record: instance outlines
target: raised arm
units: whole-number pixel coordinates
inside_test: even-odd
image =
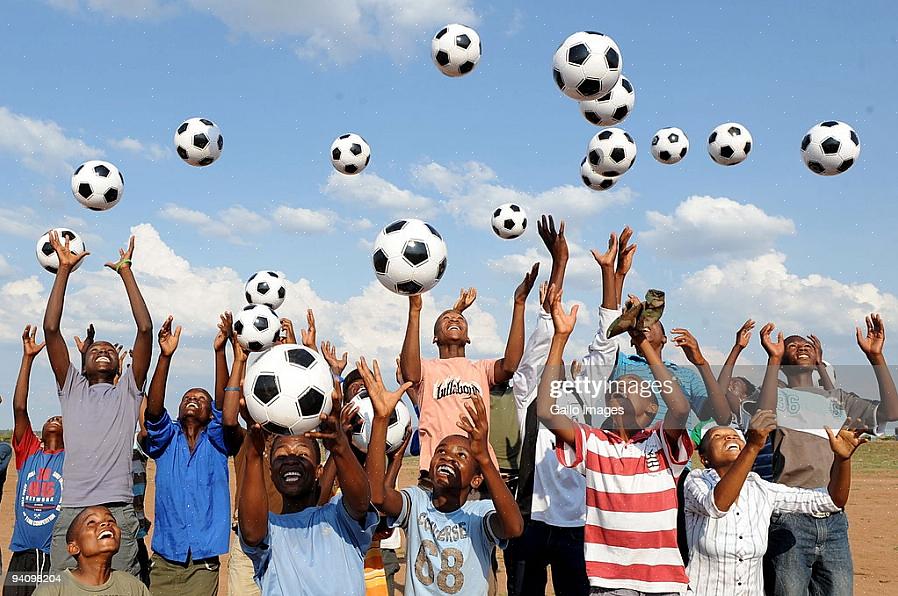
[[[409,296],[409,306],[407,326],[404,340],[400,356],[400,367],[404,378],[415,385],[420,382],[422,377],[420,342],[420,318],[422,306],[422,299],[420,295]]]
[[[590,250],[597,264],[600,266],[602,278],[602,300],[601,307],[606,309],[613,310],[619,309],[620,303],[617,294],[617,288],[615,272],[615,262],[618,256],[618,240],[616,234],[612,232],[609,238],[608,247],[605,253],[599,253],[597,249]]]
[[[395,481],[390,482],[386,472],[385,454],[386,444],[386,436],[389,418],[404,393],[411,383],[407,382],[391,393],[385,389],[377,360],[373,361],[373,371],[369,369],[364,358],[361,358],[357,366],[372,403],[374,414],[365,469],[371,485],[371,502],[379,512],[391,517],[397,517],[402,512],[403,500],[401,493],[395,489]],[[396,465],[401,466],[401,458]]]
[[[690,410],[690,405],[678,383],[667,369],[658,353],[640,330],[632,329],[630,333],[644,355],[654,378],[660,385],[659,392],[668,409],[663,422],[664,429],[668,440],[675,444],[684,431]]]
[[[829,391],[835,389],[835,385],[829,375],[823,357],[823,352],[822,343],[816,335],[810,334],[808,339],[814,347],[815,353],[816,369],[820,377],[820,383],[824,390]]]
[[[462,415],[457,423],[458,427],[469,435],[472,455],[478,464],[485,483],[496,510],[496,514],[490,517],[489,521],[493,534],[500,539],[508,539],[518,537],[523,533],[524,522],[516,500],[501,477],[499,470],[492,461],[489,454],[488,423],[486,408],[480,395],[474,395],[470,401],[463,404],[468,416]]]
[[[334,458],[328,457],[322,470],[319,480],[319,488],[320,486],[318,505],[324,505],[331,499],[334,493],[334,489],[337,472]],[[358,407],[351,403],[344,403],[341,410],[340,419],[343,426],[343,431],[348,435],[351,433],[354,425],[354,420],[358,412]]]
[[[226,311],[220,315],[220,320],[218,324],[218,332],[213,341],[213,345],[215,360],[214,404],[216,409],[222,410],[224,401],[225,394],[224,390],[228,382],[229,374],[226,353],[226,347],[233,337],[233,333],[232,329],[233,323],[232,315],[230,311]]]
[[[685,357],[698,369],[710,402],[712,416],[718,424],[725,425],[731,422],[733,414],[727,401],[726,394],[714,376],[710,366],[701,352],[697,339],[686,328],[675,328],[671,330],[674,335],[673,343],[684,350]]]
[[[59,236],[55,231],[50,231],[49,240],[59,260],[59,264],[47,305],[43,322],[44,335],[50,362],[58,387],[62,389],[70,364],[68,350],[60,330],[65,294],[69,276],[78,263],[90,253],[85,251],[76,255],[71,252],[69,248],[70,241],[66,238],[64,246],[60,241]]]
[[[778,376],[784,352],[783,334],[779,331],[776,342],[771,339],[772,332],[775,327],[774,323],[767,323],[760,331],[761,343],[768,355],[768,359],[759,399],[758,409],[777,411],[778,393]]]
[[[883,348],[886,334],[884,323],[880,315],[872,314],[866,318],[866,336],[862,335],[860,328],[856,329],[858,345],[867,357],[874,370],[880,393],[880,404],[877,412],[878,424],[884,424],[890,421],[898,420],[898,392],[883,354]]]
[[[146,380],[149,370],[152,352],[152,320],[148,309],[139,289],[131,268],[135,239],[131,235],[127,249],[120,249],[120,259],[114,263],[108,261],[105,265],[120,275],[125,287],[131,309],[137,328],[137,332],[132,353],[132,370],[137,387],[142,388]]]
[[[758,454],[763,448],[766,443],[769,433],[776,428],[776,421],[775,414],[768,410],[758,410],[752,417],[746,439],[745,445],[736,460],[715,487],[713,494],[715,505],[719,511],[724,512],[728,511],[738,498],[747,477],[752,468]]]
[[[556,394],[559,385],[565,378],[563,359],[564,348],[574,327],[579,306],[574,304],[569,314],[565,312],[561,302],[561,293],[553,285],[548,288],[548,299],[553,320],[554,332],[545,367],[539,385],[537,399],[537,417],[555,436],[558,441],[571,445],[575,444],[577,430],[572,419],[565,415],[556,412]]]
[[[32,429],[27,406],[31,371],[34,359],[44,347],[45,343],[37,344],[36,339],[37,326],[26,326],[22,335],[23,347],[23,355],[15,388],[13,401],[14,423],[14,443],[20,442],[27,431]]]
[[[721,369],[717,379],[717,383],[721,390],[727,396],[736,363],[743,350],[749,345],[752,331],[755,325],[754,320],[748,319],[740,328],[736,333],[734,344],[729,353]],[[740,403],[730,403],[728,398],[729,409],[731,413],[738,417],[740,414]]]
[[[526,300],[535,283],[539,269],[538,261],[525,276],[523,280],[515,290],[512,319],[505,351],[503,358],[496,361],[494,367],[494,378],[497,384],[511,379],[519,364],[523,355],[525,338],[525,328],[524,317]]]
[[[543,215],[537,225],[538,233],[550,254],[552,258],[552,267],[550,275],[549,284],[554,284],[561,292],[563,288],[563,283],[567,264],[569,260],[569,250],[564,233],[565,229],[565,221],[560,221],[557,231],[555,227],[554,218],[550,215]],[[541,304],[548,313],[549,307],[548,302],[544,299]]]
[[[268,533],[268,518],[269,506],[263,471],[263,457],[265,442],[264,432],[259,425],[253,425],[246,434],[244,439],[246,458],[238,507],[238,523],[240,534],[244,543],[251,547],[256,546],[264,540]]]
[[[168,377],[172,355],[176,351],[179,341],[182,328],[178,325],[172,333],[173,316],[169,315],[158,332],[158,341],[160,348],[160,353],[147,395],[145,417],[149,422],[156,422],[162,417],[165,410],[164,402]]]
[[[863,421],[847,419],[838,432],[834,433],[831,428],[825,427],[834,456],[828,490],[833,503],[840,508],[844,508],[848,502],[851,479],[851,457],[859,446],[869,441],[861,435],[870,430],[863,428]]]
[[[239,416],[243,391],[242,386],[245,374],[247,358],[247,353],[238,343],[234,341],[234,364],[225,386],[222,390],[224,397],[222,407],[222,427],[225,442],[231,452],[239,451],[239,443],[244,440],[245,432],[239,422]]]
[[[619,238],[617,257],[617,265],[615,273],[615,309],[622,303],[623,290],[626,276],[631,269],[637,246],[636,244],[629,244],[633,231],[630,226],[626,226],[622,231]]]

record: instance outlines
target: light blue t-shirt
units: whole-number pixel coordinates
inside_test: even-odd
[[[397,518],[389,520],[393,527],[401,527],[406,531],[407,551],[406,595],[486,594],[488,590],[487,578],[490,571],[492,548],[497,545],[505,549],[507,541],[497,539],[490,528],[489,519],[496,513],[492,500],[467,501],[461,508],[449,513],[441,512],[433,506],[431,493],[416,487],[402,489],[403,509]]]
[[[311,507],[296,513],[280,515],[269,513],[268,535],[257,546],[251,547],[244,543],[241,535],[241,547],[253,563],[255,579],[264,596],[332,595],[361,596],[365,595],[364,557],[370,545],[378,520],[377,512],[369,511],[362,522],[352,519],[342,503],[342,495],[337,495],[323,506]]]

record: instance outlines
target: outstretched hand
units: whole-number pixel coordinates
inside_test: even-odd
[[[569,256],[569,249],[564,235],[565,227],[565,221],[560,221],[557,231],[556,230],[554,219],[552,215],[542,215],[537,224],[538,233],[553,259],[554,260],[567,260]]]
[[[883,352],[883,348],[886,336],[884,322],[879,314],[873,313],[865,318],[866,328],[866,335],[862,335],[860,327],[856,328],[856,334],[857,342],[860,348],[868,357],[881,356]]]
[[[291,319],[284,317],[280,319],[280,326],[281,344],[296,344],[296,337],[293,323]]]
[[[336,354],[336,347],[328,341],[323,341],[320,346],[321,350],[321,353],[328,364],[332,374],[336,376],[340,376],[347,365],[348,361],[348,352],[344,352],[342,357],[338,358]]]
[[[735,345],[742,349],[746,348],[750,344],[751,334],[755,326],[755,320],[749,319],[736,331],[735,341]]]
[[[770,322],[763,326],[760,331],[761,344],[770,357],[781,359],[784,355],[785,349],[782,332],[778,332],[776,341],[771,340],[771,335],[775,327],[774,323]]]
[[[514,299],[517,304],[524,304],[532,289],[538,276],[539,268],[540,265],[538,261],[532,267],[528,273],[526,273],[523,280],[517,287],[514,294]]]
[[[616,232],[612,232],[609,238],[607,250],[604,253],[600,253],[597,249],[592,249],[591,253],[599,267],[611,269],[614,268],[618,253],[618,241]]]
[[[105,263],[105,266],[120,274],[125,268],[130,269],[135,245],[135,237],[132,235],[129,239],[129,243],[127,249],[119,249],[120,259],[116,262],[109,262]]]
[[[861,419],[857,419],[847,418],[836,434],[830,427],[824,427],[829,438],[830,446],[836,458],[844,460],[850,459],[858,447],[863,444],[869,442],[868,438],[861,436],[870,432],[865,426]]]
[[[81,340],[78,336],[74,336],[74,339],[77,349],[83,356],[94,341],[95,335],[95,331],[94,327],[92,323],[90,323],[86,331],[86,335],[84,340]]]
[[[561,301],[562,295],[562,291],[553,284],[549,286],[547,299],[549,302],[555,333],[557,335],[569,336],[572,332],[576,322],[577,313],[579,308],[578,303],[572,306],[570,313],[566,312]]]
[[[764,447],[769,435],[777,426],[776,413],[770,410],[762,410],[758,409],[752,417],[749,424],[749,429],[746,435],[746,442],[754,445],[760,449]]]
[[[629,245],[629,242],[633,234],[633,230],[630,226],[626,226],[622,231],[619,238],[617,254],[617,262],[616,275],[621,276],[627,275],[631,269],[637,246],[636,244]]]
[[[704,366],[707,362],[701,352],[700,347],[695,337],[686,328],[674,328],[670,331],[674,334],[673,343],[682,349],[688,361],[696,366]]]
[[[482,465],[490,462],[488,437],[489,428],[486,409],[482,399],[479,395],[474,395],[463,404],[468,416],[461,414],[457,423],[458,428],[467,433],[470,439],[471,453],[475,460]]]
[[[344,430],[341,418],[343,408],[342,389],[340,384],[335,380],[331,400],[330,413],[320,413],[320,423],[317,429],[303,434],[308,438],[321,440],[323,445],[328,451],[337,452],[348,448],[348,436]]]
[[[317,351],[317,339],[315,319],[312,309],[311,308],[307,310],[307,329],[302,330],[300,331],[302,344],[306,347],[314,351]]]
[[[451,310],[461,313],[472,305],[475,301],[477,297],[477,291],[475,287],[466,288],[461,289],[458,297]]]
[[[224,350],[227,343],[233,337],[233,319],[231,311],[226,311],[220,315],[220,320],[217,326],[218,328],[218,332],[213,341],[213,347],[216,352]]]
[[[23,352],[25,357],[29,358],[33,358],[45,347],[45,342],[41,343],[37,343],[36,340],[37,326],[27,325],[24,329],[22,336],[23,344]]]
[[[182,329],[180,325],[175,328],[174,333],[172,330],[173,317],[169,315],[161,327],[158,333],[158,341],[162,356],[170,356],[177,350]]]
[[[410,382],[404,382],[397,390],[390,392],[385,388],[377,360],[373,360],[373,371],[369,369],[363,356],[357,363],[357,367],[370,398],[375,415],[379,417],[389,417],[395,409],[396,405],[401,399],[404,392],[414,384]]]
[[[87,250],[75,255],[70,248],[70,239],[66,238],[63,244],[57,232],[54,230],[49,232],[48,239],[57,256],[59,263],[58,270],[66,269],[70,271],[74,269],[83,258],[90,254]]]

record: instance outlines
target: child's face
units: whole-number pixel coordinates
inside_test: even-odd
[[[84,515],[74,536],[74,540],[68,543],[67,550],[74,557],[90,557],[105,553],[116,554],[120,548],[121,531],[112,513],[105,507],[100,506],[91,508]]]
[[[606,405],[613,408],[618,408],[623,411],[619,416],[619,424],[628,429],[643,429],[650,425],[657,412],[658,407],[651,394],[651,386],[637,376],[624,375],[614,380],[606,397]]]
[[[443,439],[438,445],[431,460],[430,471],[430,476],[435,486],[452,491],[459,491],[470,488],[476,488],[483,482],[479,467],[470,452],[470,439],[457,435],[452,435]]]
[[[313,439],[309,439],[301,436],[278,436],[272,444],[270,460],[272,480],[277,490],[283,495],[287,497],[295,498],[308,493],[316,487],[321,469],[320,464],[321,456]]]
[[[728,397],[737,399],[740,403],[749,397],[749,389],[743,378],[735,377],[730,380],[727,390]]]
[[[703,447],[702,462],[707,467],[715,468],[733,463],[738,457],[745,445],[745,441],[740,434],[730,427],[718,426],[708,431],[706,435],[702,440]]]
[[[118,353],[114,346],[110,343],[105,341],[96,341],[88,348],[84,362],[84,373],[86,377],[115,375],[118,371],[119,362]]]
[[[460,344],[464,345],[469,343],[468,332],[468,325],[464,316],[460,313],[452,309],[441,314],[437,320],[434,329],[434,342],[438,345],[449,345]]]

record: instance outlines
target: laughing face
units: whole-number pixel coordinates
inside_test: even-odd
[[[785,366],[795,367],[801,370],[815,369],[816,363],[816,350],[811,342],[800,336],[794,335],[787,337],[784,341],[784,352],[782,360],[782,364]]]
[[[84,368],[85,376],[89,378],[93,377],[97,377],[111,380],[118,373],[119,361],[118,353],[112,343],[104,341],[96,341],[90,345],[85,355]]]
[[[468,335],[468,325],[464,316],[458,312],[453,310],[449,310],[442,313],[438,318],[434,326],[434,342],[438,345],[451,345],[458,344],[465,345],[470,343]]]
[[[212,403],[211,396],[204,390],[199,388],[195,388],[187,391],[182,398],[179,408],[179,420],[183,420],[187,418],[193,418],[202,423],[207,423],[211,420],[212,414],[211,409]]]
[[[272,480],[277,490],[287,498],[296,498],[307,494],[316,488],[321,469],[321,455],[320,450],[315,440],[300,436],[278,436],[272,443],[270,456],[271,474]]]
[[[106,553],[111,555],[119,551],[121,536],[121,531],[111,512],[104,506],[87,507],[73,520],[66,537],[68,553],[74,557],[90,557]]]
[[[479,487],[483,479],[478,465],[475,461],[470,450],[470,440],[466,437],[459,435],[450,435],[442,440],[437,446],[430,464],[430,477],[433,482],[435,490],[444,489],[453,492]]]
[[[650,385],[636,375],[623,375],[608,383],[609,390],[606,396],[606,406],[615,409],[618,413],[612,416],[615,426],[619,425],[628,430],[640,430],[649,426],[656,416],[658,409],[658,404]]]
[[[732,464],[738,457],[745,446],[745,442],[740,433],[732,428],[724,426],[717,426],[708,431],[701,441],[701,457],[703,464],[707,467],[715,468]]]

